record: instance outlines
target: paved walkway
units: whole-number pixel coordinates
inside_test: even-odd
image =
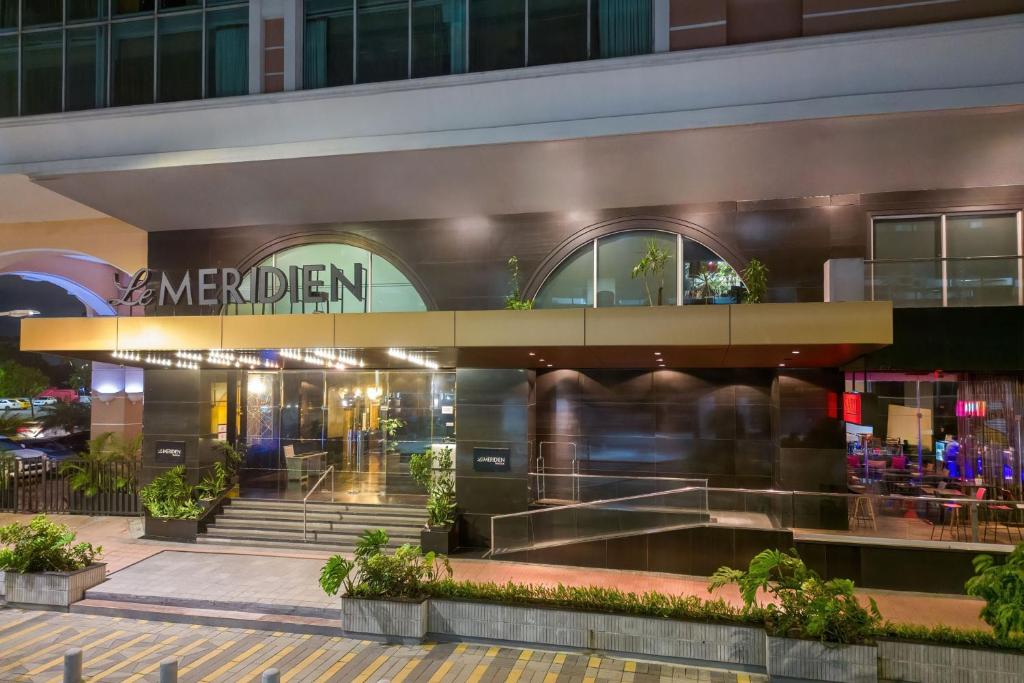
[[[85,679],[91,682],[105,681],[131,683],[157,680],[159,661],[172,656],[178,660],[180,683],[253,683],[267,667],[279,668],[284,683],[343,681],[355,683],[492,683],[500,681],[524,683],[654,683],[686,681],[704,681],[718,683],[762,683],[766,676],[572,653],[453,643],[398,646],[334,637],[300,635],[133,620],[84,615],[0,610],[0,682],[60,683],[63,653],[70,647],[83,648]]]
[[[247,603],[273,604],[283,595],[294,603],[312,607],[322,604],[324,599],[316,580],[321,564],[331,553],[322,551],[168,544],[138,539],[142,524],[138,519],[76,516],[51,516],[54,520],[67,524],[78,531],[80,539],[103,545],[109,572],[116,572],[167,550],[169,556],[141,564],[121,577],[114,573],[103,587],[104,592],[121,585],[130,594],[149,568],[165,579],[147,582],[146,591],[175,591],[198,600],[218,601],[224,591],[240,593],[235,599]],[[656,573],[579,568],[494,561],[454,559],[452,563],[456,579],[555,585],[596,585],[637,592],[656,591],[673,594],[707,597],[707,579]],[[940,624],[968,628],[988,628],[978,617],[982,603],[974,598],[875,590],[860,590],[859,595],[875,597],[884,617],[893,621],[930,625]],[[736,589],[728,589],[718,594],[736,605],[741,604]],[[28,516],[0,514],[0,526],[14,520],[26,521]],[[190,558],[188,553],[199,553],[200,557]]]

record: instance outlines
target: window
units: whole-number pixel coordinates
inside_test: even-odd
[[[332,266],[342,271],[349,284],[339,285],[336,300],[319,303],[293,303],[286,297],[274,303],[260,304],[230,305],[227,312],[231,314],[260,314],[382,312],[425,311],[427,307],[416,288],[396,266],[380,256],[360,247],[338,243],[319,243],[299,246],[282,250],[259,262],[258,267],[275,267],[290,275],[290,268],[306,265],[319,265],[324,267],[317,277],[323,284],[314,287],[314,291],[331,292],[330,271]],[[252,272],[245,274],[239,289],[247,300],[252,300]],[[267,281],[273,296],[274,279],[269,277]]]
[[[245,94],[248,90],[248,0],[35,0],[0,0],[0,116],[27,115]]]
[[[653,41],[653,0],[305,0],[303,87],[313,88],[511,68],[610,57],[651,53]]]
[[[535,298],[536,308],[595,307],[733,303],[740,301],[743,285],[736,270],[706,247],[694,241],[669,232],[649,230],[635,230],[617,233],[594,240],[570,255],[549,275]],[[685,295],[680,299],[677,288],[682,281]],[[636,268],[641,262],[655,264],[646,268]]]
[[[1022,303],[1021,240],[1020,212],[1010,213],[949,214],[943,215],[879,218],[873,222],[870,287],[873,300],[892,300],[896,306],[908,307],[1017,305]]]

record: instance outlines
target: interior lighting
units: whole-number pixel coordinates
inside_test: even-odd
[[[549,368],[553,367],[553,365],[551,364],[547,364],[548,369]]]
[[[141,362],[142,360],[140,354],[134,352],[122,351],[115,351],[111,354],[113,358],[121,360],[125,360],[137,362]]]
[[[800,350],[793,350],[791,353],[794,355],[798,355],[801,353]]]
[[[534,353],[536,352],[529,352],[529,354],[528,355],[532,357],[537,355]]]
[[[202,353],[190,351],[184,351],[180,350],[175,353],[176,357],[187,361],[200,362],[204,359]]]
[[[388,350],[388,356],[427,368],[434,369],[439,369],[439,364],[429,359],[424,354],[419,354],[409,353],[401,349],[392,348]]]
[[[660,356],[662,355],[661,352],[657,352],[658,351],[654,352],[655,357],[656,356]]]
[[[781,367],[786,367],[786,364],[784,363],[779,363],[778,366]]]

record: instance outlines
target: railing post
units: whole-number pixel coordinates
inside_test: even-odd
[[[271,668],[263,672],[261,679],[261,683],[280,683],[280,674],[279,670],[275,668]]]
[[[79,648],[71,648],[65,652],[64,659],[63,683],[81,683],[82,679],[82,650]]]
[[[159,663],[159,683],[177,683],[178,679],[178,661],[173,658],[166,658]]]

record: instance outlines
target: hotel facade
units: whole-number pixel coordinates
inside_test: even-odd
[[[142,483],[179,462],[198,481],[220,456],[217,441],[236,443],[245,453],[238,496],[263,501],[326,500],[393,511],[423,507],[408,470],[412,453],[453,449],[461,548],[524,560],[705,574],[770,546],[797,547],[818,569],[876,587],[959,591],[977,547],[1006,551],[1022,526],[1021,418],[1024,413],[1024,59],[1024,4],[1018,1],[765,0],[0,0],[0,274],[54,283],[82,303],[82,316],[23,320],[21,348],[93,360],[93,432],[143,433]],[[200,542],[296,544],[295,530],[209,521]],[[752,263],[768,269],[763,302],[747,302]],[[975,500],[961,520],[942,514],[944,494]],[[660,266],[635,272],[652,252]]]

